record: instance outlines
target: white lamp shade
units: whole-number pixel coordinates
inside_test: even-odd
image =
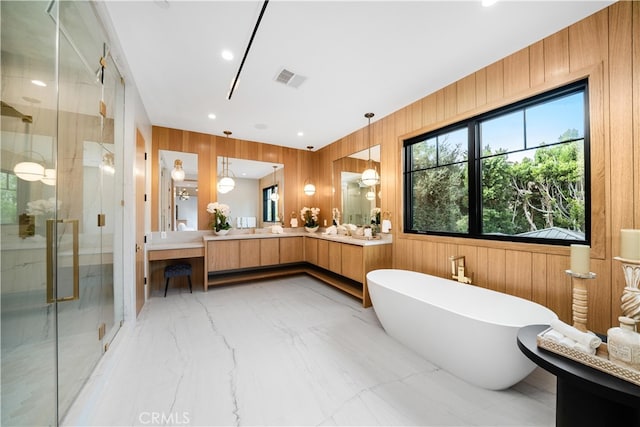
[[[309,183],[305,185],[303,190],[306,195],[310,196],[314,195],[316,190],[315,185]]]
[[[218,182],[217,187],[218,192],[225,194],[233,190],[235,186],[235,182],[231,177],[225,176]]]
[[[174,161],[174,167],[171,172],[171,176],[174,181],[183,181],[185,178],[185,174],[184,170],[182,166],[182,162],[179,158]]]
[[[270,195],[270,199],[273,201],[278,201],[279,199],[279,194],[276,192],[275,192]]]
[[[45,175],[45,169],[41,164],[33,162],[21,162],[16,164],[13,170],[16,176],[21,179],[27,181],[37,181],[42,179]]]
[[[183,169],[173,169],[171,173],[171,176],[174,181],[183,181],[185,177],[185,173]]]
[[[54,186],[56,183],[56,170],[54,169],[45,169],[43,178],[41,178],[41,182],[47,185]]]
[[[364,184],[368,186],[373,186],[378,184],[380,180],[380,179],[379,175],[375,169],[366,169],[362,174],[361,179],[363,183]]]
[[[375,199],[376,197],[375,192],[373,190],[369,190],[366,194],[366,199],[371,201]]]

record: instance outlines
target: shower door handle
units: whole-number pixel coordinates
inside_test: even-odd
[[[79,233],[79,221],[76,219],[48,219],[46,223],[46,240],[47,244],[46,253],[46,267],[47,271],[46,286],[46,294],[47,303],[62,302],[75,300],[79,300],[79,245],[78,241]],[[73,280],[73,294],[68,296],[57,298],[54,295],[54,275],[57,269],[57,261],[54,256],[54,244],[55,228],[58,223],[67,223],[72,225],[72,258]]]

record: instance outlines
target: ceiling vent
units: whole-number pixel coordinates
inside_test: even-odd
[[[294,73],[294,72],[290,71],[285,68],[283,68],[278,74],[275,79],[275,81],[294,88],[299,88],[302,83],[306,80],[306,77]]]

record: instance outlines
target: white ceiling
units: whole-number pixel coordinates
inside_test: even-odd
[[[219,135],[227,128],[237,138],[303,149],[310,144],[316,150],[366,125],[365,112],[375,112],[375,121],[463,77],[551,34],[609,5],[612,1],[501,1],[487,9],[478,1],[269,1],[231,100],[227,97],[262,7],[263,1],[203,1],[155,0],[151,1],[108,1],[106,7],[125,55],[115,57],[135,82],[152,124]],[[273,81],[283,67],[307,79],[298,89]],[[222,49],[230,49],[236,56],[231,62],[221,59]],[[207,119],[209,112],[217,115],[215,120]]]

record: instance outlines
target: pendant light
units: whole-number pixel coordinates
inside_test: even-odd
[[[176,159],[174,162],[174,167],[171,172],[171,176],[173,180],[177,182],[184,181],[185,177],[185,172],[182,165],[183,163],[180,159]]]
[[[308,196],[311,196],[315,194],[316,190],[316,189],[315,185],[310,182],[309,178],[305,179],[305,184],[303,188],[304,193]],[[307,148],[310,152],[313,148],[313,146],[307,146]]]
[[[376,196],[374,187],[370,187],[369,191],[367,192],[365,196],[367,200],[371,201],[375,200]]]
[[[217,189],[219,193],[225,194],[233,190],[235,186],[235,182],[230,176],[228,167],[229,163],[228,156],[225,163],[225,158],[223,155],[223,169],[221,177],[217,185]],[[228,141],[229,136],[233,133],[230,131],[226,130],[223,132],[226,136]]]
[[[273,183],[274,191],[271,193],[270,198],[272,201],[277,202],[279,199],[279,195],[277,190],[276,179],[276,171],[277,167],[275,164],[273,167]]]
[[[15,165],[13,169],[14,174],[20,179],[31,182],[38,181],[45,177],[45,170],[44,165],[33,160],[33,154],[40,154],[35,152],[32,150],[33,142],[33,136],[29,130],[29,125],[31,122],[31,116],[23,116],[22,120],[25,124],[25,129],[24,131],[25,137],[29,143],[29,160],[20,162]]]
[[[374,186],[380,183],[380,179],[379,175],[376,169],[372,166],[371,153],[371,130],[370,125],[371,119],[374,115],[374,113],[367,113],[364,115],[368,120],[368,161],[369,167],[361,174],[361,179],[364,184],[368,186]]]

